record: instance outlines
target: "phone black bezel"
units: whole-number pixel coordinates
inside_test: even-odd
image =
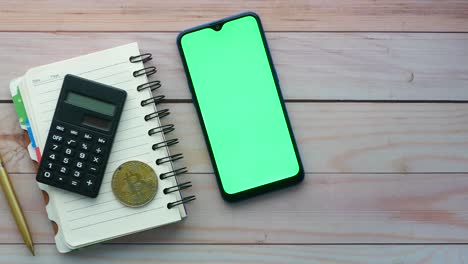
[[[189,87],[203,133],[205,141],[220,191],[224,200],[231,202],[242,200],[261,194],[286,187],[297,184],[304,179],[304,171],[300,156],[287,112],[274,65],[271,56],[260,18],[256,13],[248,11],[250,12],[245,12],[191,28],[180,32],[177,38],[177,44],[183,65]],[[216,163],[203,119],[198,101],[196,96],[184,53],[182,48],[181,41],[184,36],[190,33],[207,28],[211,28],[214,30],[222,30],[222,26],[227,22],[245,17],[247,16],[251,16],[255,18],[259,27],[261,36],[275,83],[275,84],[282,108],[284,116],[286,120],[289,133],[293,144],[296,157],[299,166],[299,170],[297,174],[286,178],[237,193],[233,194],[227,193],[223,188]]]

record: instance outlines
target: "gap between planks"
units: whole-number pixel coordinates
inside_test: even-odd
[[[316,30],[265,30],[264,33],[335,33],[339,34],[344,33],[378,33],[401,34],[405,33],[416,34],[424,34],[426,33],[431,34],[464,34],[468,33],[468,31],[372,31],[362,30],[344,31],[346,30],[338,31]],[[144,30],[128,30],[124,31],[110,30],[106,30],[102,31],[98,30],[0,30],[0,34],[3,33],[51,33],[55,34],[68,33],[122,33],[126,34],[133,33],[174,33],[176,34],[182,32],[182,30],[178,31],[166,31],[156,30],[152,31]]]
[[[311,99],[284,99],[284,102],[289,103],[419,103],[423,104],[428,103],[437,103],[441,104],[450,103],[463,104],[468,103],[468,100],[349,100],[345,99],[341,100],[337,99],[338,100],[319,99],[315,100]],[[194,102],[190,99],[165,99],[160,102],[163,103],[175,103],[173,104],[181,103],[185,104]],[[8,104],[13,103],[13,100],[0,100],[0,104]]]
[[[187,246],[256,246],[458,246],[462,245],[468,246],[468,243],[447,242],[443,243],[424,242],[414,243],[383,243],[379,242],[371,243],[354,242],[346,243],[230,243],[218,242],[209,243],[199,242],[175,243],[153,242],[110,242],[113,240],[107,242],[95,244],[91,246],[100,245],[119,246],[130,245],[128,246],[139,245],[143,246],[146,245],[150,246],[154,245]],[[23,245],[24,247],[24,242],[0,242],[0,246],[13,245],[11,246],[19,245]],[[54,242],[34,242],[34,245],[42,245],[47,246],[52,245],[56,246]]]

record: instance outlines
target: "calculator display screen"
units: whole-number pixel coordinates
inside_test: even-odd
[[[104,119],[100,118],[90,115],[85,114],[83,118],[83,119],[82,123],[85,125],[103,130],[108,131],[110,131],[112,124],[113,123],[109,120]]]
[[[116,106],[112,104],[90,97],[75,93],[70,91],[67,95],[65,101],[66,103],[79,107],[106,115],[111,116],[113,116],[115,112]]]

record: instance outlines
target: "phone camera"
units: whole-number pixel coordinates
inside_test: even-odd
[[[215,31],[219,31],[221,29],[222,25],[223,24],[215,24],[213,27],[213,28]]]

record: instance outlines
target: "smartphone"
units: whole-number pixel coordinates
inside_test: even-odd
[[[304,175],[303,168],[281,93],[279,84],[259,16],[252,12],[247,12],[183,31],[178,35],[177,42],[191,92],[201,125],[222,196],[226,201],[235,201],[294,184],[303,180]]]

